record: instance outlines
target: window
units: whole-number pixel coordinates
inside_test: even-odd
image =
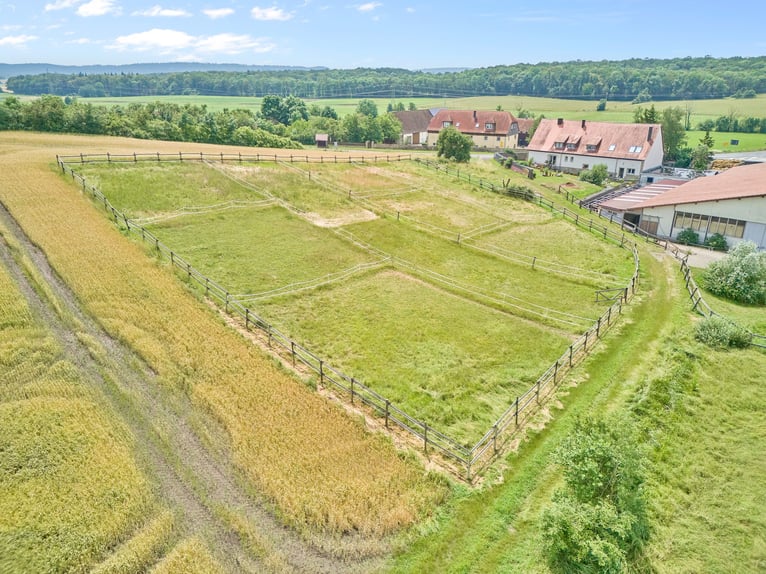
[[[577,149],[577,143],[567,143],[566,145],[566,149],[569,151],[573,151]]]
[[[628,167],[627,172],[630,175],[634,175],[635,173],[635,169],[633,168],[629,168]]]
[[[495,125],[497,125],[493,122],[489,122],[485,123],[485,131],[494,131],[495,129]]]
[[[443,121],[443,123],[442,127],[445,128],[452,126],[452,121]]]
[[[484,139],[485,141],[488,140],[488,136],[484,136]]]
[[[585,169],[589,169],[589,164],[583,164],[582,168]]]
[[[717,233],[734,238],[742,238],[744,235],[745,221],[722,217],[680,212],[676,212],[674,224],[674,228],[681,229],[691,228],[699,232],[704,235],[703,239]]]
[[[642,150],[642,146],[630,146],[629,151],[629,153],[640,153]]]
[[[565,145],[563,141],[562,142],[558,142],[558,141],[554,143],[554,148],[558,150],[563,150]]]
[[[616,148],[616,144],[612,144],[608,147],[608,151],[614,151]]]
[[[586,151],[589,152],[596,152],[598,146],[593,144],[587,144],[586,147]]]

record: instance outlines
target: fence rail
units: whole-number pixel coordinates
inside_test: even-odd
[[[217,300],[223,305],[225,312],[239,316],[247,330],[258,329],[266,339],[270,347],[275,347],[295,365],[299,362],[318,375],[320,385],[348,397],[351,403],[364,405],[384,420],[386,428],[396,426],[421,441],[425,452],[436,452],[466,470],[465,478],[470,483],[477,472],[486,466],[510,439],[513,433],[533,412],[535,407],[560,384],[566,373],[583,359],[589,350],[613,324],[621,314],[623,307],[638,290],[639,257],[636,245],[603,225],[603,230],[571,211],[558,208],[540,196],[533,198],[525,197],[558,212],[578,225],[618,242],[621,247],[631,249],[634,259],[634,273],[616,301],[547,369],[525,393],[517,397],[475,445],[468,447],[398,408],[390,400],[333,367],[253,312],[225,288],[197,270],[191,264],[160,241],[158,237],[114,207],[105,196],[68,165],[70,161],[82,164],[98,161],[210,161],[213,154],[149,154],[118,156],[108,154],[82,155],[56,157],[62,171],[80,184],[83,192],[91,196],[117,224],[155,248],[158,255],[169,260],[173,267],[203,288],[206,296]],[[274,155],[245,156],[220,154],[221,161],[274,161]],[[376,156],[381,161],[396,161],[390,156]],[[406,156],[397,156],[399,161],[410,158]],[[503,191],[496,186],[491,186],[496,191]],[[128,160],[114,158],[136,158]]]
[[[85,164],[92,163],[128,163],[151,162],[156,163],[189,161],[231,163],[254,162],[321,163],[370,163],[404,161],[408,161],[413,159],[411,154],[367,154],[355,156],[351,154],[332,154],[324,153],[315,155],[279,154],[205,153],[201,152],[197,153],[180,152],[176,154],[164,154],[154,153],[113,154],[109,153],[97,154],[62,155],[57,157],[60,164],[73,163]]]

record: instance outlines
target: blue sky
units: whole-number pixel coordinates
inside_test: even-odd
[[[765,0],[744,0],[730,5],[686,0],[578,0],[534,2],[475,0],[471,2],[423,0],[338,0],[209,0],[199,1],[51,0],[47,2],[0,0],[0,63],[41,62],[66,65],[115,64],[174,61],[311,66],[338,68],[373,67],[431,68],[448,67],[478,67],[525,62],[695,56],[754,56],[766,54]]]

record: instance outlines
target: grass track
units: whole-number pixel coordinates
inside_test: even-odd
[[[439,572],[450,573],[465,572],[486,573],[507,572],[544,573],[548,570],[541,561],[537,521],[539,511],[561,479],[550,463],[550,456],[561,438],[567,435],[576,417],[617,409],[626,402],[643,369],[648,368],[645,362],[647,353],[657,352],[656,342],[667,328],[666,316],[679,312],[677,293],[664,280],[665,268],[646,253],[642,259],[649,262],[650,281],[645,281],[640,302],[632,307],[626,323],[609,335],[602,348],[581,366],[580,382],[563,398],[564,408],[556,413],[543,432],[532,434],[517,453],[507,456],[502,484],[489,484],[481,491],[457,500],[444,514],[441,522],[434,523],[432,532],[413,544],[410,551],[402,554],[391,564],[391,572]]]

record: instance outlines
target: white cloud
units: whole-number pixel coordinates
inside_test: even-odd
[[[195,48],[200,52],[209,53],[238,54],[247,51],[253,51],[259,53],[263,53],[271,51],[275,48],[274,44],[260,38],[253,38],[247,35],[240,35],[225,33],[211,36],[198,38],[195,44]]]
[[[110,13],[119,14],[121,10],[114,0],[90,0],[90,1],[79,6],[76,13],[82,17],[102,16]]]
[[[187,17],[192,14],[182,9],[168,9],[158,5],[156,5],[149,9],[141,11],[136,11],[131,14],[133,16],[160,17]]]
[[[251,11],[252,17],[257,20],[270,21],[286,21],[294,18],[294,13],[286,12],[282,9],[275,6],[268,8],[263,8],[255,6]]]
[[[223,18],[230,15],[234,13],[234,10],[230,8],[221,8],[217,9],[207,9],[202,12],[207,16],[212,19],[216,19]]]
[[[92,44],[93,43],[90,39],[86,38],[77,38],[79,39],[71,40],[66,42],[67,44],[84,45]]]
[[[73,7],[83,1],[81,0],[56,0],[55,2],[46,4],[44,8],[45,12],[59,10],[68,8]]]
[[[382,3],[376,2],[367,2],[369,3],[362,4],[357,6],[357,10],[361,12],[370,12],[383,5]]]
[[[0,25],[0,30],[5,31],[12,31],[22,29],[22,25],[2,25],[1,27]]]
[[[169,29],[154,29],[147,31],[118,37],[108,48],[120,51],[132,50],[141,52],[150,51],[158,51],[163,54],[192,47],[195,41],[194,37],[183,32]]]
[[[408,7],[404,10],[408,13],[415,13],[416,11],[417,10],[413,7]]]
[[[250,51],[260,53],[270,52],[277,47],[266,38],[254,38],[248,35],[241,35],[226,33],[209,36],[193,36],[181,31],[166,29],[153,29],[148,31],[119,37],[108,48],[116,51],[155,52],[164,55],[170,55],[180,60],[194,60],[196,53],[208,55],[213,54],[237,54]]]
[[[10,36],[0,37],[0,46],[10,46],[19,47],[23,46],[32,41],[33,41],[39,38],[37,36],[29,35],[19,35],[15,36]]]

